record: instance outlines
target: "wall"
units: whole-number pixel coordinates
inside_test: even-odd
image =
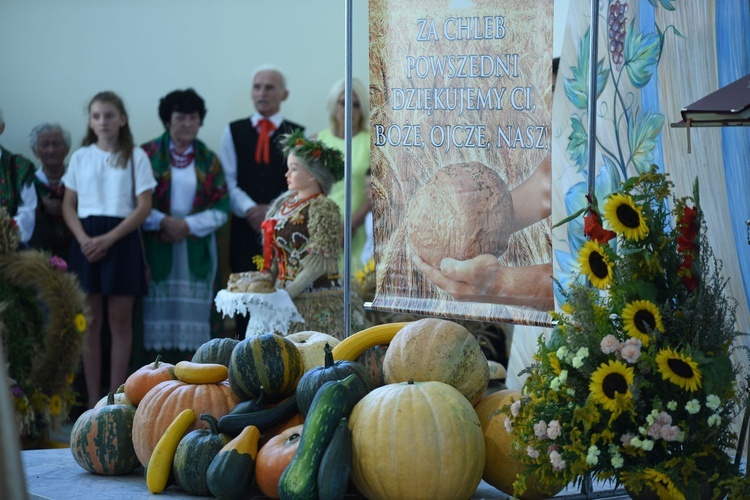
[[[326,127],[325,98],[332,83],[345,75],[345,0],[130,0],[124,3],[111,0],[0,0],[0,48],[0,103],[7,125],[0,142],[8,149],[34,159],[27,141],[30,130],[41,121],[57,121],[71,132],[74,150],[82,139],[86,125],[86,104],[97,91],[113,89],[126,101],[136,142],[143,142],[163,132],[157,113],[158,99],[174,89],[192,86],[205,98],[208,113],[199,137],[216,150],[227,122],[250,114],[253,109],[249,94],[253,68],[268,63],[279,66],[286,74],[291,95],[282,108],[285,116],[306,125],[311,133]],[[353,34],[352,75],[368,81],[368,3],[364,0],[353,0],[352,17]],[[569,0],[554,0],[556,12],[554,54],[559,57]]]
[[[136,142],[144,142],[164,131],[157,114],[158,99],[174,89],[192,86],[206,100],[207,116],[199,137],[216,150],[227,122],[253,113],[250,91],[252,70],[263,63],[279,66],[287,76],[290,96],[281,109],[286,117],[306,125],[311,133],[326,127],[325,100],[330,86],[345,73],[345,0],[218,0],[130,0],[124,3],[112,0],[0,0],[0,48],[0,101],[7,127],[0,140],[4,147],[33,159],[28,142],[29,131],[40,121],[58,121],[72,133],[74,150],[85,134],[87,101],[98,91],[110,89],[119,93],[126,102]],[[352,12],[354,38],[352,52],[354,76],[368,80],[368,44],[367,1],[354,0]]]

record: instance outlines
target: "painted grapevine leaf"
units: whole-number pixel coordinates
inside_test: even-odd
[[[625,63],[625,68],[629,79],[632,85],[636,88],[642,88],[650,81],[660,56],[661,48],[661,41],[658,33],[650,33],[636,32],[634,28],[636,24],[632,21],[626,35],[624,51]]]
[[[629,121],[628,128],[628,137],[631,148],[631,158],[637,174],[647,172],[653,162],[653,151],[656,145],[656,140],[664,124],[664,116],[650,111],[643,115],[636,115]]]
[[[589,53],[589,32],[587,31],[585,35],[581,40],[578,47],[578,57],[577,66],[570,67],[573,77],[564,79],[564,87],[566,95],[573,105],[580,109],[586,109],[588,101]],[[597,96],[599,96],[604,88],[608,78],[608,74],[604,67],[604,61],[602,58],[597,65]]]
[[[674,5],[673,5],[675,0],[658,0],[658,3],[665,9],[670,11],[674,11],[675,9]],[[657,0],[649,0],[649,2],[653,7],[658,8]]]
[[[569,140],[566,150],[578,171],[576,172],[580,173],[586,168],[588,161],[588,137],[587,132],[579,116],[571,115],[571,125],[572,131],[568,138]]]

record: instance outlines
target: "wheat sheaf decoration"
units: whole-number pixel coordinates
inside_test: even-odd
[[[0,300],[7,305],[0,314],[2,339],[6,354],[12,394],[16,408],[16,417],[22,437],[42,437],[65,421],[76,400],[70,386],[80,357],[90,315],[85,307],[85,296],[75,275],[67,271],[67,264],[63,259],[38,250],[17,250],[19,239],[17,226],[4,207],[0,207]]]

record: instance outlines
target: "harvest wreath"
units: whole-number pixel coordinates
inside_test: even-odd
[[[8,358],[6,362],[20,435],[27,442],[47,439],[50,429],[56,428],[66,420],[76,399],[70,385],[79,359],[87,323],[83,294],[74,275],[67,272],[67,265],[63,259],[34,250],[17,251],[19,240],[18,227],[5,208],[0,207],[0,328],[2,341]]]

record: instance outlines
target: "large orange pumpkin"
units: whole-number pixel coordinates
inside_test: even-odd
[[[512,437],[506,430],[504,424],[507,414],[500,411],[505,405],[521,398],[521,393],[516,390],[507,389],[489,394],[475,408],[481,424],[485,442],[486,458],[484,470],[482,478],[489,484],[510,496],[514,495],[513,486],[517,474],[523,470],[523,465],[515,460],[511,455]],[[543,492],[543,486],[530,479],[527,483],[527,490],[519,497],[524,500],[538,500],[553,497],[562,490],[564,486],[553,488],[549,491]]]
[[[304,425],[300,424],[283,431],[272,438],[260,448],[256,459],[255,474],[257,486],[264,495],[271,498],[279,499],[278,486],[281,475],[293,458],[298,448]]]
[[[204,414],[209,414],[218,419],[228,413],[239,401],[226,382],[214,384],[189,384],[177,380],[162,382],[149,391],[143,399],[136,410],[133,423],[133,443],[136,454],[141,464],[146,465],[158,441],[164,433],[169,425],[180,412],[186,409],[193,409],[197,415]],[[208,427],[203,420],[197,420],[186,432],[191,431],[200,427]]]
[[[352,480],[357,489],[368,499],[455,499],[464,500],[471,497],[480,483],[485,460],[484,441],[480,424],[475,411],[464,396],[454,388],[441,382],[410,382],[385,385],[370,392],[354,408],[350,416],[349,425],[352,431]]]
[[[454,387],[474,405],[480,401],[489,383],[489,369],[487,361],[475,337],[464,327],[454,322],[436,318],[425,318],[406,325],[395,335],[386,352],[383,363],[386,383],[405,382],[409,380],[420,381],[439,381]]]

